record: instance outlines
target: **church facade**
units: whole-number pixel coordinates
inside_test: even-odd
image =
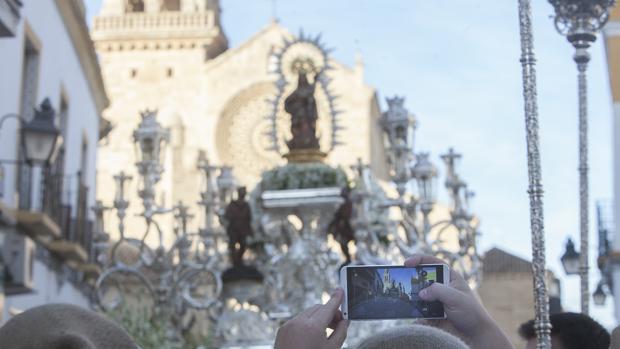
[[[201,152],[207,155],[212,164],[231,166],[238,183],[252,189],[260,180],[261,172],[287,162],[276,152],[270,149],[270,121],[265,117],[271,110],[267,100],[273,99],[277,91],[273,64],[276,54],[287,40],[293,40],[295,36],[275,21],[237,47],[230,48],[221,24],[219,2],[214,0],[104,0],[101,12],[94,20],[92,36],[101,63],[104,80],[111,104],[104,114],[114,127],[99,148],[97,197],[109,206],[114,199],[114,176],[122,170],[134,176],[128,192],[131,204],[126,221],[129,234],[139,234],[144,225],[143,220],[135,216],[141,211],[137,194],[138,178],[135,167],[136,157],[131,134],[140,121],[140,111],[157,109],[160,123],[171,130],[171,139],[165,155],[164,172],[159,188],[158,201],[170,206],[182,201],[190,206],[195,215],[199,214],[197,202],[202,186],[202,175],[195,165]],[[383,145],[382,132],[378,122],[381,114],[375,90],[364,82],[364,66],[359,60],[352,68],[330,60],[330,92],[339,97],[336,103],[340,114],[339,146],[330,151],[329,136],[333,130],[326,120],[329,116],[328,100],[318,94],[318,133],[321,137],[321,149],[330,153],[325,162],[331,165],[349,166],[355,164],[358,158],[369,164],[379,178],[387,172]],[[278,108],[278,136],[281,140],[290,139],[290,123],[281,104]],[[165,227],[173,222],[162,222]]]

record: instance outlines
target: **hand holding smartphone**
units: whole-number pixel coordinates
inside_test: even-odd
[[[438,301],[424,301],[418,296],[418,292],[436,282],[445,283],[445,280],[450,280],[450,271],[448,266],[444,264],[422,264],[414,267],[373,265],[369,266],[347,266],[342,268],[340,272],[341,285],[345,293],[342,309],[343,318],[351,320],[411,319],[419,318],[430,319],[445,319],[446,315],[442,303]]]

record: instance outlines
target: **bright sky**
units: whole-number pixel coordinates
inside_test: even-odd
[[[332,57],[351,66],[356,53],[361,53],[365,62],[366,81],[377,89],[381,99],[396,94],[406,96],[406,106],[418,117],[417,150],[432,151],[434,162],[443,169],[438,156],[452,146],[465,155],[460,172],[476,193],[474,209],[482,221],[481,251],[497,246],[529,260],[531,256],[524,123],[517,10],[517,1],[473,0],[465,2],[450,0],[418,1],[334,0],[221,0],[224,28],[232,47],[238,46],[268,24],[272,17],[274,1],[279,21],[292,32],[323,33],[323,40],[336,49]],[[543,176],[545,195],[545,221],[548,265],[562,280],[564,308],[579,312],[579,277],[565,277],[559,260],[567,237],[578,238],[577,113],[576,69],[572,60],[573,49],[565,39],[555,32],[552,20],[552,7],[545,1],[533,1],[538,77]],[[589,71],[591,206],[591,288],[593,292],[599,277],[596,262],[597,245],[594,200],[612,198],[612,166],[611,101],[603,45],[599,42],[591,49],[592,61]],[[592,315],[608,327],[615,325],[609,297],[606,308],[591,306]],[[89,19],[99,11],[101,0],[86,0]]]

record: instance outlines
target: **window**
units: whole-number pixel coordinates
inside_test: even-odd
[[[128,0],[127,3],[126,8],[126,12],[130,13],[137,12],[144,12],[145,8],[144,3],[144,1],[140,0]]]
[[[164,11],[180,11],[181,3],[180,5],[180,0],[163,0],[162,9]]]
[[[59,111],[57,115],[58,127],[61,133],[61,140],[55,162],[46,167],[44,171],[42,206],[42,212],[45,213],[57,223],[63,232],[66,232],[66,225],[69,208],[69,202],[64,191],[65,187],[65,173],[66,143],[68,131],[69,103],[64,90],[62,90],[60,98],[60,104]]]
[[[64,176],[64,170],[66,154],[66,148],[68,132],[69,105],[66,96],[63,94],[61,98],[59,113],[59,127],[63,141],[59,148],[57,157],[52,169],[52,176],[57,177],[53,179],[58,184],[58,193],[63,204],[69,204],[63,194]]]
[[[85,135],[82,140],[81,152],[80,163],[81,182],[82,184],[86,184],[86,178],[88,171],[88,140]]]

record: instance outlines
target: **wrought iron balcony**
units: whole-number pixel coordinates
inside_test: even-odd
[[[88,216],[88,201],[89,189],[82,181],[81,174],[73,175],[66,175],[62,173],[55,173],[53,168],[49,168],[44,171],[41,189],[41,203],[32,203],[27,200],[20,201],[20,206],[17,212],[17,222],[24,231],[34,239],[41,243],[57,256],[64,260],[73,268],[90,273],[98,272],[89,266],[94,257],[91,253],[93,230],[93,225]],[[29,180],[21,180],[19,189],[20,193],[28,192],[32,186]],[[31,207],[25,207],[26,203]]]

